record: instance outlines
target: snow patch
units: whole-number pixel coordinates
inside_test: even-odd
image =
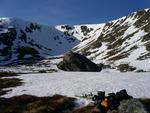
[[[96,93],[98,91],[106,91],[106,93],[114,92],[118,91],[122,89],[127,89],[127,92],[131,95],[136,98],[146,98],[150,97],[150,86],[149,88],[150,78],[149,73],[124,73],[110,72],[112,73],[106,72],[99,72],[101,73],[95,72],[61,72],[57,73],[37,74],[22,74],[21,76],[17,76],[17,78],[23,79],[24,84],[22,85],[24,86],[20,86],[10,89],[14,89],[12,91],[2,97],[10,97],[18,95],[27,94],[39,96],[51,96],[55,94],[67,95],[68,96],[75,97],[76,95],[81,96],[84,94],[92,93]]]

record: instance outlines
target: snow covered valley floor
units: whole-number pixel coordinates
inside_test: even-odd
[[[131,95],[136,98],[150,98],[150,79],[149,72],[145,73],[133,73],[107,72],[59,72],[55,73],[46,73],[40,74],[42,73],[36,74],[23,74],[20,76],[15,76],[15,78],[23,79],[24,84],[22,86],[18,86],[14,88],[8,88],[13,90],[7,93],[8,94],[1,96],[4,97],[10,97],[18,95],[26,94],[40,96],[51,96],[55,94],[59,94],[73,97],[80,96],[90,93],[95,93],[98,91],[103,90],[101,91],[106,91],[106,93],[114,92],[118,91],[122,89],[126,89],[129,95]]]

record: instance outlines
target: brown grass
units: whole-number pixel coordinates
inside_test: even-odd
[[[72,98],[58,95],[56,95],[52,97],[37,97],[29,95],[24,95],[20,96],[16,96],[8,99],[4,98],[0,98],[0,113],[63,113],[64,111],[68,111],[72,109],[73,109],[74,105],[74,100],[76,99]]]
[[[7,88],[14,87],[18,86],[22,84],[21,79],[15,78],[2,78],[5,77],[18,76],[16,73],[10,72],[0,72],[0,96],[5,94],[10,91],[12,90],[3,90],[3,88]]]
[[[3,78],[1,79],[0,80],[0,89],[5,88],[14,87],[18,86],[22,84],[21,80],[17,78]]]
[[[0,77],[4,77],[13,76],[18,76],[16,73],[12,72],[0,72]]]
[[[100,113],[100,111],[96,108],[94,104],[90,104],[86,106],[85,107],[74,110],[71,112],[69,113]]]

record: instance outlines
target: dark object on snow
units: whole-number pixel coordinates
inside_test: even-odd
[[[98,96],[100,96],[102,99],[105,98],[105,92],[103,91],[99,91],[97,92]]]
[[[121,101],[119,106],[117,110],[108,110],[107,113],[150,113],[150,99],[142,99],[142,101],[141,103],[141,99],[127,99],[129,100],[125,100]],[[91,104],[88,105],[77,109],[76,109],[71,112],[68,113],[101,113],[97,108],[96,110],[95,105]]]
[[[109,93],[108,96],[105,96],[105,92],[100,91],[99,93],[98,91],[98,95],[94,95],[93,100],[94,101],[96,106],[100,111],[102,113],[107,113],[108,110],[117,110],[119,105],[120,105],[120,102],[124,100],[131,99],[132,99],[132,96],[128,95],[125,89],[124,89],[120,91],[115,94],[116,93]]]
[[[67,53],[66,53],[63,58],[63,61],[62,61],[56,66],[60,69],[66,71],[82,71],[95,72],[99,72],[103,69],[100,67],[99,67],[94,63],[88,59],[84,56],[73,52],[71,51]]]
[[[118,106],[120,105],[120,101],[116,98],[116,94],[114,93],[109,93],[107,99],[108,97],[109,103],[109,109],[112,110],[117,110]]]
[[[107,112],[109,108],[109,100],[108,100],[106,96],[105,98],[105,92],[103,91],[98,91],[96,96],[95,94],[93,98],[93,99],[95,103],[97,109],[99,109],[100,113],[107,113]]]
[[[100,100],[104,99],[105,97],[105,92],[103,91],[98,91],[96,96],[95,94],[94,97],[92,99],[93,101]]]
[[[116,99],[120,101],[127,99],[130,99],[134,98],[126,93],[128,92],[124,89],[116,93]]]

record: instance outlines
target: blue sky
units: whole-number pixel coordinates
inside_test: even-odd
[[[134,11],[140,10],[146,8],[150,8],[150,0],[0,0],[0,17],[15,17],[36,22],[49,25],[66,24],[78,24],[97,23],[101,23],[106,22],[110,20],[116,19],[120,17],[124,16]]]

